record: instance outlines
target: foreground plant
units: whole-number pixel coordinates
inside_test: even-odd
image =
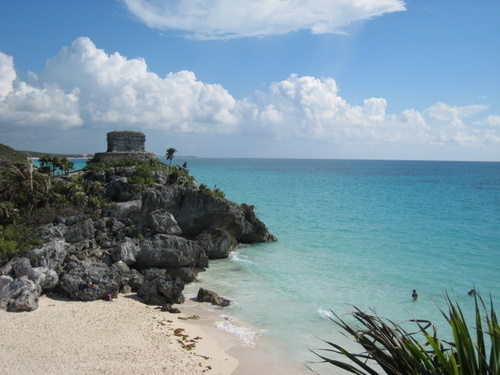
[[[475,328],[469,329],[458,303],[453,303],[447,294],[446,297],[448,312],[440,310],[451,328],[453,341],[438,339],[436,326],[427,320],[411,320],[418,328],[416,332],[409,333],[397,323],[364,312],[355,307],[352,314],[358,323],[356,326],[349,325],[336,314],[331,319],[364,348],[364,353],[352,353],[333,342],[325,341],[330,347],[321,351],[342,355],[350,361],[340,361],[315,352],[322,360],[348,372],[360,375],[378,375],[381,368],[388,375],[413,375],[434,374],[473,375],[500,375],[500,329],[491,296],[489,314],[480,295],[475,294]]]

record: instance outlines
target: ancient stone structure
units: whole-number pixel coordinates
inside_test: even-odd
[[[114,131],[107,133],[107,151],[103,153],[96,153],[93,157],[99,161],[111,161],[122,158],[132,158],[142,160],[155,158],[157,156],[153,153],[145,152],[145,137],[144,133],[135,131]]]
[[[128,131],[115,131],[107,133],[107,146],[108,144],[107,152],[130,152],[145,151],[145,136],[142,132]]]

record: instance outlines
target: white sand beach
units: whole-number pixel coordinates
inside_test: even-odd
[[[134,295],[120,295],[117,299],[110,302],[106,301],[84,302],[70,301],[41,296],[39,309],[33,312],[11,313],[0,311],[0,374],[6,375],[41,374],[61,375],[66,374],[216,374],[224,375],[234,373],[239,361],[225,353],[224,340],[218,340],[206,332],[202,320],[188,319],[193,316],[188,314],[171,314],[139,302]],[[179,306],[182,311],[198,309],[188,304]],[[232,345],[229,337],[226,345]]]

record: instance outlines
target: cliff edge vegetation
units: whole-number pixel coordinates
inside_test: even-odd
[[[208,267],[209,259],[224,258],[241,243],[277,241],[256,215],[254,206],[229,202],[220,190],[213,191],[198,183],[184,167],[166,165],[157,159],[142,160],[125,158],[108,162],[91,160],[81,172],[70,175],[51,175],[43,173],[29,163],[20,159],[3,160],[0,172],[0,306],[11,311],[30,311],[37,308],[39,294],[44,293],[58,293],[72,299],[87,300],[110,298],[121,292],[136,292],[144,302],[161,305],[183,302],[183,284],[195,280],[197,275]]]

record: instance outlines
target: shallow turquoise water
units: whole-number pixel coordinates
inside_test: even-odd
[[[254,245],[238,249],[228,260],[211,261],[209,270],[199,275],[199,283],[234,301],[232,306],[222,312],[239,321],[230,328],[249,344],[255,339],[250,332],[259,332],[261,339],[280,343],[294,360],[301,363],[312,358],[307,348],[325,347],[315,336],[343,341],[337,329],[327,318],[333,310],[341,316],[353,310],[352,304],[365,310],[373,309],[380,315],[401,323],[411,318],[430,319],[440,325],[440,335],[447,336],[447,328],[437,306],[445,307],[443,293],[448,293],[460,303],[472,324],[473,299],[466,294],[474,286],[487,298],[490,292],[496,302],[500,295],[500,163],[403,161],[179,158],[173,160],[181,165],[186,160],[191,174],[201,183],[224,190],[227,198],[236,202],[256,205],[259,217],[279,240],[275,243]],[[411,292],[415,288],[420,296],[417,302],[412,301]],[[244,330],[241,326],[252,327],[252,331]]]
[[[226,312],[242,322],[262,331],[262,337],[280,342],[296,358],[311,358],[307,348],[323,347],[314,335],[327,339],[339,337],[337,328],[327,319],[332,310],[341,315],[352,311],[354,305],[365,310],[374,309],[379,315],[401,322],[411,318],[429,319],[441,325],[440,334],[446,335],[446,327],[437,306],[445,307],[443,293],[448,293],[460,303],[472,323],[473,299],[466,294],[474,286],[487,297],[490,292],[496,301],[500,292],[500,163],[388,161],[221,159],[187,159],[191,173],[200,183],[221,188],[232,201],[256,205],[259,216],[279,239],[276,243],[254,245],[240,249],[227,260],[212,262],[208,271],[200,276],[200,281],[208,287],[233,300],[235,304]],[[414,303],[410,296],[415,288],[421,297]]]

